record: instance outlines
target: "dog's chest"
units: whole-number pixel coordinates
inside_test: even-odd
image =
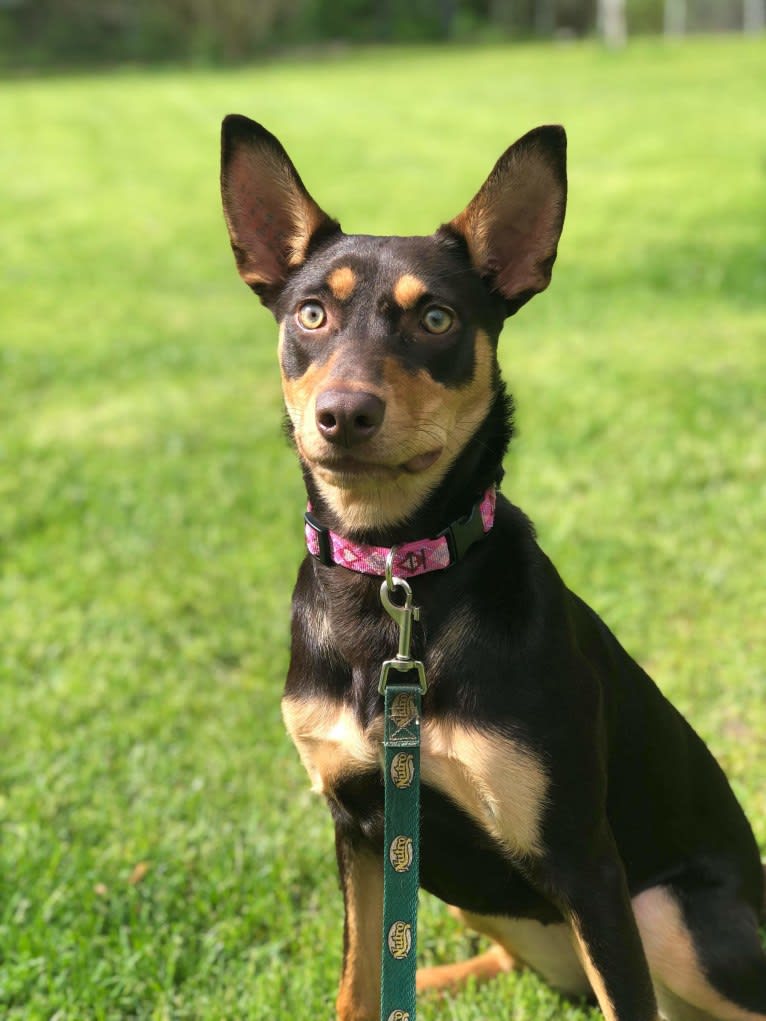
[[[423,784],[436,790],[456,804],[499,844],[513,854],[539,854],[542,850],[542,817],[547,801],[548,779],[539,757],[520,741],[490,730],[441,719],[427,719],[423,720],[421,746],[421,775]],[[342,782],[355,775],[381,771],[383,760],[383,718],[379,715],[365,728],[349,705],[319,696],[313,698],[283,698],[282,708],[284,720],[310,778],[313,790],[330,798]]]

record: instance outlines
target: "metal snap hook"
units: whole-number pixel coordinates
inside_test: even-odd
[[[386,558],[386,576],[380,587],[380,597],[383,608],[396,624],[399,631],[398,651],[394,659],[385,661],[382,666],[379,687],[381,694],[385,691],[389,671],[393,669],[401,673],[405,673],[413,670],[417,672],[422,693],[426,692],[426,681],[423,663],[412,659],[410,652],[412,637],[412,622],[420,620],[420,608],[413,604],[413,593],[408,581],[393,574],[393,564],[395,548],[391,548]],[[404,592],[405,599],[402,605],[393,601],[393,592],[398,588]]]

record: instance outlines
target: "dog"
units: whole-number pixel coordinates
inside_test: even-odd
[[[225,218],[240,275],[279,323],[279,360],[289,433],[299,456],[309,500],[308,547],[293,595],[291,660],[282,704],[284,720],[316,791],[324,795],[333,817],[345,915],[343,966],[336,1006],[339,1021],[373,1021],[379,1017],[383,831],[381,663],[396,649],[397,631],[378,600],[383,554],[396,546],[395,572],[407,574],[422,615],[412,641],[429,677],[422,722],[421,885],[492,942],[490,950],[468,961],[420,970],[418,990],[444,989],[519,967],[531,967],[564,995],[594,997],[608,1021],[766,1020],[766,960],[757,933],[765,880],[754,835],[721,769],[706,746],[588,605],[568,589],[537,544],[531,523],[499,490],[513,407],[498,369],[497,344],[503,321],[549,284],[566,206],[566,134],[560,126],[539,126],[508,147],[468,207],[428,237],[347,236],[311,197],[280,142],[262,126],[238,114],[223,122],[221,179]]]

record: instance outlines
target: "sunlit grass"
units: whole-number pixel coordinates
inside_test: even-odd
[[[287,658],[289,592],[301,551],[302,484],[281,433],[274,326],[235,276],[217,196],[217,133],[224,112],[256,116],[283,139],[313,194],[352,231],[422,234],[463,208],[505,145],[536,123],[561,120],[570,131],[570,212],[552,287],[508,324],[501,356],[518,403],[519,428],[504,489],[527,510],[564,577],[601,612],[703,734],[727,769],[766,849],[766,699],[763,565],[766,560],[766,254],[763,247],[765,44],[728,38],[673,47],[642,41],[618,56],[590,46],[473,50],[379,51],[233,72],[134,72],[5,83],[0,111],[0,235],[5,265],[0,281],[0,681],[2,685],[0,803],[0,1008],[9,1019],[329,1018],[341,953],[341,916],[329,817],[312,795],[280,723],[278,701]],[[561,1003],[532,976],[513,977],[443,1005],[424,1001],[421,1018],[586,1018],[588,1011]],[[421,927],[423,958],[442,961],[470,953],[470,940],[427,898]]]

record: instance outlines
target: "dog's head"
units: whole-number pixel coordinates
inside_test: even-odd
[[[406,521],[441,482],[468,445],[487,416],[500,387],[495,348],[504,319],[549,284],[566,205],[565,133],[561,127],[537,127],[503,153],[483,186],[462,213],[427,237],[378,237],[346,234],[312,199],[278,139],[244,116],[232,115],[223,121],[221,182],[225,215],[240,275],[270,309],[279,323],[279,356],[285,402],[299,456],[326,504],[349,532],[381,528]]]

